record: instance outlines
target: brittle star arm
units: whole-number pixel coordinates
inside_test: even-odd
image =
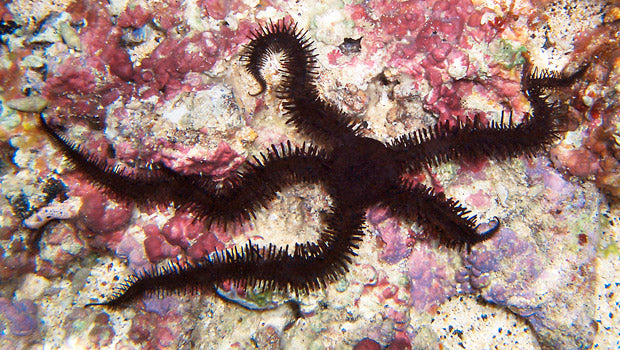
[[[425,165],[435,165],[446,162],[463,159],[473,161],[489,158],[501,160],[521,155],[533,156],[553,143],[559,136],[564,127],[566,117],[558,106],[547,101],[546,89],[560,88],[569,86],[582,76],[587,68],[587,64],[569,76],[544,71],[542,72],[532,71],[531,65],[525,64],[522,82],[523,89],[532,107],[532,114],[527,114],[521,123],[515,124],[512,120],[512,113],[507,123],[504,123],[504,113],[500,122],[482,123],[477,115],[474,120],[451,126],[446,122],[402,136],[393,141],[389,146],[404,163],[407,170],[418,171]]]
[[[420,171],[424,165],[435,166],[442,163],[459,160],[475,161],[490,158],[501,160],[525,154],[532,156],[552,143],[558,136],[559,130],[551,115],[538,116],[527,116],[521,124],[514,124],[511,117],[508,124],[500,123],[492,122],[488,125],[483,125],[477,117],[472,121],[452,126],[444,123],[406,135],[400,137],[391,143],[388,147],[397,153],[402,161],[406,164],[405,168],[410,171]]]
[[[266,63],[271,56],[280,54],[282,80],[277,89],[277,96],[283,100],[283,105],[288,118],[287,122],[295,126],[299,131],[308,135],[314,140],[333,145],[339,143],[341,139],[360,135],[360,125],[355,123],[353,119],[337,107],[320,98],[316,84],[317,66],[316,56],[310,40],[303,31],[298,30],[296,25],[282,21],[275,24],[271,23],[267,26],[253,32],[250,43],[247,45],[241,58],[245,65],[246,69],[260,85],[259,95],[266,89],[267,83],[262,71]]]
[[[390,209],[396,216],[417,222],[429,236],[438,239],[440,243],[449,247],[467,245],[468,252],[472,245],[491,238],[499,229],[499,219],[495,218],[496,224],[485,232],[477,232],[476,215],[466,216],[471,212],[456,201],[421,184],[404,184],[392,191],[387,198],[379,204]]]
[[[255,287],[286,292],[305,293],[319,288],[339,278],[348,271],[348,267],[361,239],[365,211],[361,208],[348,208],[335,204],[327,220],[325,229],[316,243],[296,244],[293,252],[288,252],[288,247],[279,248],[274,245],[262,247],[249,242],[241,249],[234,248],[214,253],[197,263],[170,262],[167,266],[151,268],[128,278],[113,294],[111,298],[105,302],[88,304],[87,306],[98,305],[115,308],[124,306],[144,296],[188,292],[209,291],[227,281],[236,286],[247,288]]]
[[[243,164],[241,170],[223,183],[216,183],[210,177],[197,174],[182,174],[164,166],[160,165],[152,169],[132,169],[120,166],[111,166],[103,159],[88,153],[79,146],[58,133],[46,123],[45,119],[41,116],[42,129],[54,142],[77,170],[91,182],[121,201],[135,203],[143,207],[172,205],[177,208],[193,213],[197,219],[209,224],[215,223],[225,225],[250,219],[258,209],[264,207],[275,197],[277,192],[287,187],[300,183],[317,183],[324,182],[329,173],[326,166],[327,160],[325,153],[313,146],[294,147],[288,142],[279,146],[272,146],[271,150]]]

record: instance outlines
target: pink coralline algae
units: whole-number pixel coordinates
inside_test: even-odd
[[[175,216],[166,223],[160,232],[151,225],[144,230],[147,236],[144,242],[145,251],[150,261],[154,263],[173,257],[180,253],[181,251],[185,251],[189,257],[197,260],[216,250],[220,250],[225,246],[214,233],[207,231],[205,225],[197,221],[192,217],[185,214],[180,214]]]
[[[200,83],[186,78],[190,72],[202,73],[209,70],[224,53],[231,49],[241,36],[224,26],[217,31],[198,33],[191,33],[181,37],[175,30],[182,16],[177,15],[184,10],[179,1],[165,1],[152,6],[154,8],[144,8],[139,5],[127,9],[114,20],[109,11],[108,7],[95,0],[91,0],[77,3],[66,10],[75,20],[84,19],[84,26],[77,30],[83,49],[79,54],[64,58],[59,56],[48,66],[49,74],[43,93],[50,102],[50,109],[60,114],[77,115],[89,115],[101,118],[105,117],[105,107],[119,98],[128,98],[135,96],[146,98],[154,95],[169,98],[181,92],[201,88]],[[148,25],[161,33],[163,37],[154,50],[137,64],[131,60],[129,51],[130,45],[123,40],[126,33],[138,30]],[[158,11],[158,6],[166,7],[166,11]]]
[[[117,203],[111,200],[99,191],[93,189],[83,196],[82,195],[83,204],[78,216],[78,220],[86,228],[90,231],[97,234],[108,234],[120,230],[126,226],[131,218],[131,209],[126,205]]]
[[[48,67],[54,73],[47,78],[44,95],[48,100],[53,101],[58,108],[63,108],[68,113],[79,115],[84,114],[93,114],[98,108],[92,100],[83,97],[90,97],[97,92],[97,81],[95,76],[91,70],[85,67],[86,63],[84,60],[76,57],[71,57],[55,64],[51,62]]]
[[[245,6],[242,1],[218,0],[197,0],[197,6],[203,9],[203,14],[209,17],[219,20],[224,20],[227,14],[234,10],[235,11],[242,11]]]
[[[196,221],[193,218],[185,216],[177,215],[167,222],[162,229],[161,233],[168,243],[186,249],[190,246],[190,240],[197,238],[200,233],[205,231],[205,225]]]
[[[150,88],[143,93],[147,96],[158,93],[164,89],[169,96],[183,90],[183,80],[188,72],[203,72],[209,70],[215,62],[220,52],[229,48],[222,39],[229,39],[233,33],[227,29],[223,29],[221,34],[224,38],[216,37],[211,33],[203,33],[184,39],[179,42],[164,40],[150,56],[142,61],[140,69],[134,69],[133,74],[129,78],[135,81],[142,81]]]
[[[440,116],[441,121],[465,118],[466,113],[460,103],[466,97],[475,92],[488,97],[491,100],[508,100],[520,93],[519,81],[504,74],[503,69],[505,65],[514,66],[511,60],[520,58],[520,49],[515,49],[514,56],[507,46],[497,45],[504,55],[494,55],[492,50],[485,54],[484,62],[471,60],[468,51],[475,45],[488,45],[492,47],[491,43],[503,43],[499,39],[501,33],[506,29],[493,10],[484,7],[476,8],[471,1],[452,0],[448,1],[423,1],[413,0],[401,2],[396,7],[392,1],[371,1],[364,5],[353,5],[349,8],[352,18],[362,21],[367,21],[382,29],[379,33],[364,33],[364,40],[371,51],[386,47],[390,64],[411,75],[414,81],[427,81],[430,85],[430,92],[424,97],[424,108]],[[490,72],[481,73],[483,63],[487,65]],[[522,106],[515,104],[512,109],[520,111]],[[476,80],[485,80],[484,84],[475,84]]]
[[[173,246],[166,242],[162,236],[151,230],[144,230],[149,233],[144,242],[144,249],[149,261],[152,263],[156,263],[170,257],[175,256],[181,252],[181,248]]]
[[[380,344],[373,340],[368,338],[364,338],[352,348],[355,350],[378,350],[382,349]]]
[[[473,195],[468,196],[467,201],[472,207],[477,208],[488,208],[489,205],[491,201],[491,196],[487,193],[485,193],[485,192],[481,190],[477,192],[472,194]]]
[[[408,255],[410,243],[407,238],[403,237],[399,224],[396,219],[387,219],[386,221],[381,229],[381,237],[386,244],[383,248],[380,257],[381,259],[393,264],[398,262]]]
[[[536,159],[531,162],[527,163],[525,168],[527,176],[534,181],[542,182],[550,192],[549,194],[555,196],[561,195],[562,196],[566,196],[570,190],[569,184],[562,176],[556,172],[552,172],[547,161],[540,159]]]
[[[238,167],[246,160],[234,150],[225,142],[221,142],[218,146],[216,150],[209,154],[200,156],[193,155],[187,155],[190,148],[179,145],[172,145],[173,149],[166,149],[159,153],[154,155],[152,160],[156,162],[160,162],[166,166],[186,173],[199,173],[208,174],[218,179],[223,179],[238,169]]]
[[[595,154],[588,150],[581,148],[569,150],[560,147],[556,147],[550,152],[550,156],[554,163],[558,164],[559,168],[564,168],[572,175],[584,178],[588,178],[589,176],[594,175],[600,171],[600,165],[598,164],[598,160]]]
[[[189,257],[193,259],[198,260],[211,253],[217,250],[221,250],[224,246],[224,242],[228,241],[229,236],[225,235],[217,235],[212,232],[204,232],[198,237],[196,241],[192,246],[188,248],[187,253]],[[219,236],[225,237],[223,239],[219,237]]]
[[[166,314],[163,318],[153,312],[146,313],[137,315],[133,318],[131,328],[128,334],[130,340],[135,344],[143,346],[146,349],[164,349],[168,348],[172,349],[176,347],[179,336],[180,338],[179,329],[182,323],[182,317],[172,311]]]

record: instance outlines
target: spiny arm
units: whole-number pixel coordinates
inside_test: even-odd
[[[181,206],[194,214],[199,219],[209,224],[214,223],[225,225],[229,223],[245,221],[253,217],[258,209],[266,207],[268,203],[276,197],[276,193],[288,187],[301,183],[325,183],[329,175],[329,161],[325,152],[314,146],[309,146],[305,144],[300,147],[294,147],[288,141],[278,146],[272,145],[268,153],[263,153],[242,165],[241,170],[217,186],[215,182],[196,182],[197,187],[201,190],[190,193],[184,191],[180,194],[192,200],[184,202]]]
[[[380,204],[390,209],[396,215],[402,218],[416,221],[430,237],[434,237],[439,240],[440,244],[450,247],[460,247],[464,245],[469,249],[475,244],[489,239],[498,231],[500,223],[498,218],[496,225],[484,232],[477,232],[476,215],[466,216],[471,212],[456,201],[447,197],[442,193],[438,193],[420,183],[415,185],[404,185],[392,191],[392,193]]]
[[[107,193],[120,200],[134,202],[141,206],[146,206],[164,204],[169,205],[173,189],[179,186],[182,175],[162,165],[156,165],[149,169],[133,169],[119,165],[115,166],[110,165],[105,159],[89,153],[80,146],[59,133],[51,126],[47,122],[41,113],[40,117],[41,129],[61,151],[75,169],[85,176],[88,181],[101,188]]]
[[[513,123],[511,114],[508,122],[504,124],[504,113],[499,123],[493,121],[486,125],[477,117],[472,121],[450,126],[446,123],[440,123],[432,127],[399,137],[388,146],[405,162],[407,170],[418,171],[425,165],[435,165],[446,162],[463,159],[472,161],[489,158],[501,160],[522,155],[532,156],[545,149],[559,137],[565,122],[565,117],[558,106],[547,101],[545,90],[569,86],[582,76],[587,66],[568,76],[546,72],[531,72],[530,64],[526,64],[523,71],[522,88],[531,104],[533,113],[526,116],[520,124]]]
[[[365,210],[360,209],[342,208],[335,206],[327,221],[327,226],[317,243],[296,244],[292,254],[287,248],[279,248],[273,245],[261,247],[250,242],[240,249],[235,248],[215,253],[196,264],[173,262],[162,268],[154,267],[131,277],[117,289],[109,300],[99,303],[91,303],[86,306],[99,305],[114,308],[122,307],[145,296],[187,292],[208,291],[227,280],[237,286],[247,288],[257,287],[268,290],[299,293],[306,293],[324,286],[328,283],[336,280],[348,271],[348,267],[362,237],[362,228]]]
[[[501,160],[521,155],[532,156],[544,149],[559,137],[559,130],[555,122],[549,118],[539,118],[529,116],[520,124],[514,124],[511,117],[506,125],[503,117],[500,123],[492,122],[488,125],[484,125],[477,117],[472,121],[453,126],[449,126],[447,122],[400,137],[391,143],[388,147],[397,153],[399,158],[403,160],[406,165],[406,169],[412,171],[419,171],[426,165],[435,166],[442,163],[459,160],[466,160],[473,161],[490,158]]]
[[[275,196],[280,189],[299,183],[321,183],[328,175],[326,154],[314,146],[293,147],[289,142],[278,147],[274,145],[267,153],[246,162],[240,171],[222,183],[214,182],[211,177],[198,174],[182,174],[161,165],[155,168],[136,170],[120,166],[111,166],[103,159],[88,153],[79,146],[57,133],[41,116],[42,129],[54,142],[77,170],[91,182],[119,200],[137,204],[142,207],[167,206],[171,204],[177,208],[191,212],[200,220],[208,224],[216,223],[223,225],[250,219],[258,209],[266,206]]]
[[[297,29],[296,25],[282,21],[275,24],[271,23],[252,33],[251,41],[246,47],[241,58],[245,65],[246,69],[260,85],[259,94],[265,90],[267,83],[263,75],[262,70],[270,55],[282,53],[281,72],[284,79],[277,89],[278,97],[284,100],[284,106],[288,119],[288,123],[292,124],[301,132],[306,134],[315,140],[333,145],[343,138],[359,135],[360,127],[353,119],[335,106],[325,101],[320,97],[316,87],[316,71],[317,63],[310,39],[306,37],[306,33]]]

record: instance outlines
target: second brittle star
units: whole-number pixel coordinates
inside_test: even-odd
[[[265,62],[273,53],[282,53],[281,71],[282,79],[276,91],[283,104],[288,123],[323,147],[307,144],[299,147],[287,142],[276,146],[244,163],[239,171],[222,185],[207,175],[181,173],[160,164],[148,169],[133,169],[109,165],[104,159],[92,154],[60,134],[41,116],[42,128],[79,172],[115,198],[145,207],[171,204],[178,210],[188,211],[209,226],[246,222],[275,198],[278,191],[302,183],[323,184],[333,203],[317,242],[296,243],[291,252],[288,247],[262,246],[249,242],[243,247],[216,252],[198,262],[171,262],[165,267],[153,267],[130,277],[105,301],[88,304],[119,308],[147,295],[181,292],[208,291],[225,282],[244,288],[260,288],[284,292],[305,293],[325,286],[346,274],[362,238],[366,209],[376,205],[386,207],[395,216],[418,223],[428,236],[449,247],[466,248],[491,238],[499,229],[500,221],[497,217],[491,228],[481,232],[478,228],[476,216],[456,201],[424,185],[404,180],[406,174],[418,172],[424,167],[451,161],[465,160],[472,161],[490,158],[501,160],[522,155],[533,156],[559,138],[565,117],[556,104],[548,102],[547,90],[569,85],[582,76],[586,66],[569,76],[544,72],[538,73],[527,63],[523,70],[522,89],[532,106],[532,112],[516,125],[512,120],[484,123],[477,117],[471,121],[454,125],[443,123],[399,137],[388,144],[361,135],[362,127],[350,116],[321,97],[316,86],[317,63],[310,39],[291,22],[281,21],[261,28],[253,33],[250,43],[244,49],[242,60],[248,72],[259,84],[261,94],[268,85],[262,73]]]

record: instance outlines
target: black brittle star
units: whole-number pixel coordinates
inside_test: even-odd
[[[266,89],[267,83],[262,73],[264,64],[271,55],[281,53],[281,81],[276,91],[283,104],[288,120],[297,130],[324,146],[280,144],[244,163],[238,172],[223,183],[217,183],[209,175],[180,173],[161,164],[143,170],[113,166],[62,136],[41,117],[42,127],[78,171],[119,200],[134,202],[143,207],[172,204],[177,210],[185,210],[209,226],[245,222],[276,197],[276,192],[301,183],[322,184],[333,201],[319,239],[315,242],[297,243],[291,252],[288,247],[262,246],[249,242],[245,246],[216,252],[198,262],[171,262],[163,267],[153,267],[128,278],[107,301],[90,304],[118,308],[146,295],[180,292],[208,291],[227,281],[238,287],[267,289],[284,292],[305,293],[324,286],[346,274],[362,238],[366,209],[371,206],[386,206],[394,216],[417,222],[427,234],[445,246],[470,249],[472,245],[490,239],[500,228],[499,218],[487,231],[479,232],[475,215],[456,201],[424,185],[405,180],[404,174],[418,172],[425,166],[460,160],[474,161],[489,158],[501,160],[522,155],[533,156],[559,138],[565,116],[559,104],[548,102],[547,90],[570,85],[583,74],[586,66],[569,76],[533,70],[529,64],[525,64],[521,87],[533,110],[518,124],[508,121],[484,123],[477,117],[470,121],[453,125],[443,123],[402,136],[386,144],[374,139],[361,136],[363,127],[350,116],[320,96],[316,84],[317,63],[310,39],[293,24],[282,21],[254,32],[241,57],[245,67],[260,86],[260,94]]]

